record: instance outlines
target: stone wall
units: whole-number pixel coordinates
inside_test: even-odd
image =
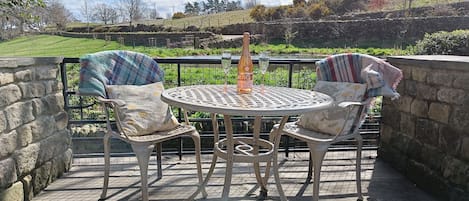
[[[38,193],[58,177],[70,168],[72,154],[70,133],[67,129],[68,117],[63,108],[64,101],[58,76],[58,64],[63,59],[59,58],[45,58],[0,58],[0,201],[31,200],[34,194]]]
[[[157,32],[137,33],[127,32],[115,33],[111,32],[107,33],[81,33],[65,32],[61,32],[56,34],[67,37],[82,38],[90,38],[114,41],[130,46],[134,45],[138,46],[167,47],[175,47],[184,46],[183,41],[191,42],[191,45],[198,47],[197,41],[195,41],[195,38],[203,39],[206,38],[213,38],[216,36],[210,32]]]
[[[361,42],[372,43],[379,43],[388,44],[390,40],[393,44],[408,43],[413,43],[417,40],[421,40],[426,33],[431,33],[439,31],[450,31],[458,29],[469,29],[469,16],[455,16],[453,17],[407,18],[355,20],[315,21],[301,21],[291,20],[284,22],[256,23],[238,24],[225,26],[221,32],[225,34],[241,34],[245,31],[251,32],[251,34],[263,34],[269,40],[284,40],[285,31],[290,27],[293,32],[297,32],[294,39],[297,43],[302,41],[306,41],[310,44],[315,43],[327,46],[327,42],[331,42],[331,46],[339,44],[343,45],[353,46]]]
[[[456,201],[469,200],[469,57],[453,56],[410,56],[406,57],[387,57],[389,62],[403,70],[404,78],[398,88],[401,98],[397,101],[383,100],[381,136],[380,140],[379,157],[388,162],[414,182],[418,186],[442,200],[449,201]]]

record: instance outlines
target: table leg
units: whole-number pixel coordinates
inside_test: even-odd
[[[211,165],[208,172],[206,177],[203,182],[201,186],[199,186],[199,187],[196,192],[195,192],[190,196],[189,200],[194,200],[195,198],[201,191],[205,193],[205,188],[209,180],[213,174],[217,161],[218,157],[214,152],[212,159]],[[216,114],[212,113],[211,112],[211,117],[213,130],[214,134],[214,147],[216,146],[215,143],[219,141],[219,127],[218,122],[216,118]],[[204,198],[208,196],[205,194],[203,196]]]
[[[231,117],[230,115],[224,115],[224,120],[226,133],[227,145],[227,150],[226,169],[225,176],[224,187],[222,195],[222,200],[228,200],[231,183],[232,175],[234,149],[233,138],[233,128],[232,124]]]
[[[285,201],[287,200],[284,193],[283,188],[281,187],[279,174],[278,169],[278,150],[281,138],[281,136],[279,132],[282,132],[283,128],[287,122],[289,118],[289,116],[284,116],[281,121],[278,128],[275,130],[271,131],[270,135],[269,136],[269,140],[274,143],[273,159],[272,164],[273,162],[273,171],[275,179],[275,181],[279,195],[281,201]],[[265,185],[266,184],[268,183],[269,175],[271,164],[269,161],[266,166],[264,181]]]
[[[263,178],[260,171],[260,167],[259,162],[255,162],[254,165],[254,169],[257,181],[260,186],[260,194],[258,198],[263,199],[267,197],[267,193],[268,191],[266,187],[267,183],[263,181],[267,181],[267,180]],[[255,145],[257,145],[257,141],[260,137],[260,130],[262,117],[258,116],[256,116],[254,121],[253,130],[253,138],[254,144],[253,142],[254,150],[254,154],[258,154],[259,152],[258,146]],[[266,172],[266,176],[268,177],[268,172]]]

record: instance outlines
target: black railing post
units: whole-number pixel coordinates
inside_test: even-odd
[[[60,62],[60,67],[62,86],[62,90],[64,101],[64,109],[68,114],[69,112],[69,99],[67,90],[68,90],[66,67],[66,63],[62,60],[61,64]],[[71,124],[67,123],[67,128],[70,129],[70,125]],[[70,119],[70,115],[68,115],[69,121]]]
[[[181,86],[181,63],[178,63],[177,66],[177,86]],[[178,151],[179,159],[182,160],[183,138],[181,137],[179,137],[179,143]],[[178,110],[178,116],[180,123],[182,119],[182,111],[180,107]]]
[[[288,87],[291,88],[292,86],[293,73],[293,69],[294,63],[290,62],[289,64],[288,79]],[[286,136],[284,139],[285,139],[284,143],[285,149],[285,157],[288,157],[289,155],[289,149],[290,137]]]

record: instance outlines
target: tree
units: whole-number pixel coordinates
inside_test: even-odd
[[[106,24],[112,20],[117,14],[117,13],[114,8],[113,8],[106,4],[102,3],[100,4],[96,4],[94,8],[93,9],[93,19],[104,22],[104,24]]]
[[[250,13],[250,17],[251,17],[256,21],[262,21],[266,20],[266,7],[263,5],[257,5],[252,9]]]
[[[36,10],[41,10],[45,5],[42,0],[13,0],[5,1],[1,0],[0,3],[0,39],[6,39],[11,38],[23,33],[26,27],[27,28],[37,29],[34,24],[39,21],[39,17]]]
[[[132,22],[139,20],[142,16],[142,12],[143,4],[142,0],[120,0],[121,8],[123,13],[127,18],[127,19],[129,22],[129,27],[133,30]]]
[[[92,16],[92,14],[89,9],[88,4],[88,0],[83,0],[84,4],[81,7],[80,11],[83,17],[85,18],[87,26],[87,30],[88,34],[90,32],[90,28],[89,23]]]
[[[47,17],[49,18],[49,22],[56,26],[58,31],[59,30],[64,30],[72,14],[65,7],[59,0],[49,0],[47,3],[46,7],[47,13]]]
[[[369,8],[372,10],[382,10],[386,4],[388,2],[385,0],[370,0],[369,4]]]
[[[258,0],[245,0],[245,8],[248,9],[252,8],[259,4]]]

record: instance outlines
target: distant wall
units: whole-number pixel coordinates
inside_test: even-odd
[[[450,31],[458,29],[469,29],[469,16],[457,16],[453,17],[410,18],[378,19],[357,20],[337,21],[293,21],[277,23],[256,23],[229,25],[222,28],[222,33],[227,34],[241,34],[245,31],[249,31],[253,34],[264,34],[267,40],[280,39],[284,39],[285,30],[290,26],[293,32],[297,32],[294,40],[298,41],[319,42],[340,42],[345,43],[351,46],[358,42],[385,41],[393,41],[397,44],[404,42],[411,43],[422,38],[425,33],[431,33],[439,31]]]
[[[383,100],[381,133],[379,151],[379,157],[388,162],[414,182],[421,188],[443,201],[469,201],[469,57],[455,56],[432,56],[387,57],[387,61],[403,70],[404,78],[397,89],[401,96],[398,101]]]
[[[177,47],[181,41],[188,41],[193,43],[197,43],[197,41],[192,41],[196,38],[210,38],[214,37],[214,34],[210,32],[152,32],[146,33],[138,32],[140,33],[125,32],[117,33],[113,32],[103,33],[82,33],[64,32],[60,32],[56,34],[67,37],[82,38],[90,38],[106,40],[115,41],[122,43],[129,46],[135,45],[138,46],[151,46],[164,47],[171,46],[171,43],[174,43]]]
[[[58,79],[58,64],[63,59],[59,58],[49,57],[47,58],[0,58],[0,201],[14,201],[31,200],[34,194],[38,193],[58,177],[70,169],[72,153],[70,132],[67,128],[68,117],[63,108],[64,100],[61,89],[61,85]]]

